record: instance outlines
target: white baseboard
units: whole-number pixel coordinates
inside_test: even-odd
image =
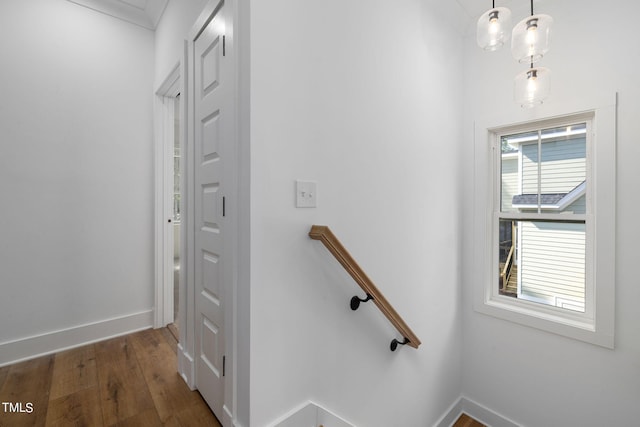
[[[0,344],[0,367],[85,345],[153,327],[153,310],[146,311],[86,324],[7,342]]]
[[[434,427],[451,427],[455,423],[462,413],[462,397],[454,403],[451,406],[441,418],[434,425]]]
[[[492,410],[482,405],[463,396],[456,402],[449,409],[433,427],[451,427],[460,416],[464,413],[489,427],[520,427],[518,424]]]
[[[311,401],[307,401],[290,411],[273,422],[269,424],[269,427],[295,427],[313,425],[323,425],[339,427],[355,427],[355,426],[323,407]]]
[[[234,427],[233,416],[230,410],[227,406],[228,405],[223,405],[222,424],[222,426],[227,427]]]
[[[462,407],[462,412],[490,427],[520,427],[518,424],[498,413],[465,397],[461,397]]]

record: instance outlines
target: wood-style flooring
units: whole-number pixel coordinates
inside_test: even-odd
[[[219,423],[198,392],[190,390],[176,371],[176,340],[167,329],[152,329],[0,368],[0,402],[9,402],[21,404],[22,412],[11,412],[8,404],[0,404],[0,427],[41,426],[84,426],[88,427],[113,426],[161,426],[180,427],[206,426],[221,427]]]
[[[205,426],[222,427],[197,391],[190,391],[176,370],[176,339],[167,328],[155,330],[151,329],[0,368],[0,427],[74,426],[79,427],[136,426],[158,426],[181,427]],[[485,427],[480,423],[464,414],[456,422],[452,427]],[[11,412],[7,403],[13,403],[13,409],[23,412]]]

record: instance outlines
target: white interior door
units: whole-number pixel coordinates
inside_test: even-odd
[[[230,106],[232,101],[230,65],[225,62],[224,29],[223,14],[219,8],[213,19],[195,40],[193,58],[195,130],[194,137],[194,208],[195,249],[194,253],[195,273],[195,379],[197,388],[218,418],[222,420],[224,400],[224,358],[225,350],[224,327],[225,291],[229,274],[224,273],[231,263],[230,238],[225,216],[225,197],[229,180],[224,178],[230,173],[229,154],[233,147],[233,126]]]

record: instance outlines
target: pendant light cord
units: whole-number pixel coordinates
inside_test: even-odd
[[[533,1],[534,0],[531,0],[530,5],[531,3],[531,16],[535,15],[534,14]]]

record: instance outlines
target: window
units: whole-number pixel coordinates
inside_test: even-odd
[[[494,208],[496,233],[495,246],[499,249],[497,278],[499,294],[575,311],[585,312],[586,292],[586,279],[587,187],[587,136],[591,121],[565,122],[561,127],[545,128],[519,133],[496,134],[501,149],[496,151],[500,158],[495,160],[500,166],[498,179],[500,196]]]
[[[478,220],[483,222],[476,225],[476,246],[475,269],[480,280],[474,306],[478,311],[511,321],[612,348],[614,343],[613,337],[615,269],[615,105],[588,110],[584,113],[531,120],[508,126],[477,127],[476,148],[476,208]]]

